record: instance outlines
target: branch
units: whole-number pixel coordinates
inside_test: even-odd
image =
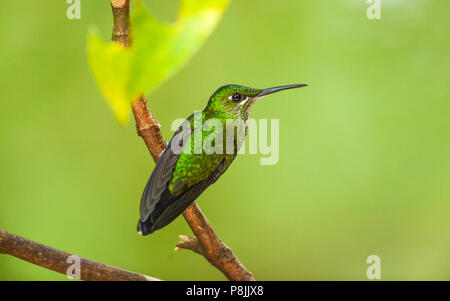
[[[43,245],[19,236],[0,230],[0,253],[7,254],[65,275],[73,262],[68,261],[69,256],[74,255],[69,253]],[[158,281],[159,279],[132,272],[82,257],[78,257],[80,260],[80,279],[90,281]]]
[[[177,244],[176,250],[183,248],[191,250],[204,256],[211,264],[217,268],[230,280],[246,281],[255,280],[250,272],[244,267],[233,253],[219,238],[209,222],[202,212],[198,205],[194,202],[184,211],[183,215],[196,237],[196,238],[181,236],[182,241]],[[167,145],[161,134],[160,125],[156,119],[148,110],[145,98],[142,96],[133,102],[132,107],[133,113],[135,118],[138,135],[142,137],[146,145],[155,162],[157,162],[160,155]],[[111,0],[114,22],[112,40],[117,41],[127,48],[130,44],[129,0]]]

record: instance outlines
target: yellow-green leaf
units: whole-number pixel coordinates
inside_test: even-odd
[[[229,0],[183,0],[176,21],[172,23],[162,23],[153,18],[140,1],[137,2],[135,12],[131,15],[132,35],[132,44],[131,48],[125,48],[115,42],[103,42],[93,30],[90,34],[88,41],[88,53],[90,66],[101,92],[111,107],[118,121],[123,124],[128,120],[130,102],[138,96],[152,92],[155,88],[177,72],[192,56],[201,46],[214,29],[228,4]]]
[[[129,113],[130,100],[126,92],[131,63],[131,58],[130,51],[117,43],[106,43],[99,38],[95,31],[91,30],[89,34],[88,43],[88,55],[91,69],[101,92],[113,111],[119,123],[123,125],[127,122]]]

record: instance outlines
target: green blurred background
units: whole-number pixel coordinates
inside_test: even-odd
[[[382,20],[370,20],[366,17],[367,1],[338,0],[290,1],[253,0],[232,2],[217,29],[203,47],[181,71],[149,97],[149,107],[159,120],[166,140],[172,135],[170,123],[204,107],[210,94],[222,84],[235,83],[258,87],[304,82],[311,87],[278,94],[265,99],[253,107],[252,118],[280,118],[280,160],[275,166],[260,166],[260,155],[241,155],[222,178],[199,198],[198,202],[220,236],[258,280],[366,280],[367,256],[374,254],[381,256],[381,277],[385,280],[450,280],[450,88],[449,81],[450,59],[450,2],[434,0],[382,0]],[[87,65],[86,33],[89,26],[96,25],[106,40],[110,39],[112,23],[109,1],[81,1],[81,20],[67,20],[65,11],[68,6],[63,0],[32,1],[5,0],[0,11],[0,144],[0,228],[45,244],[106,263],[167,280],[225,280],[224,276],[201,257],[189,251],[173,252],[179,234],[192,233],[182,217],[164,229],[142,239],[135,231],[141,194],[154,165],[143,142],[137,137],[133,123],[121,128],[102,98]],[[5,255],[0,255],[0,280],[67,280],[64,276]],[[144,1],[156,18],[165,21],[174,20],[179,1]]]

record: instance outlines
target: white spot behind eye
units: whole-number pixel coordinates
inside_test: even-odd
[[[241,103],[245,103],[243,102],[247,101],[248,97],[247,96],[243,96],[245,97],[239,102]]]

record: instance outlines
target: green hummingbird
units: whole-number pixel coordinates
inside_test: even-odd
[[[206,107],[201,113],[193,114],[187,118],[177,131],[162,154],[147,183],[140,202],[140,217],[137,228],[139,234],[147,235],[166,226],[178,216],[208,187],[215,182],[227,169],[234,160],[247,133],[247,123],[252,105],[258,100],[267,95],[283,90],[308,86],[304,84],[298,84],[281,86],[264,89],[257,89],[231,84],[220,87],[212,94]],[[199,150],[197,141],[201,141],[200,148],[208,137],[217,129],[222,132],[215,136],[214,147],[222,147],[227,143],[227,151],[213,152],[204,147]],[[203,129],[198,136],[196,120],[205,125],[210,119],[216,121],[215,126]],[[239,135],[234,122],[243,121],[243,135]],[[228,142],[232,143],[232,149],[228,150]]]

